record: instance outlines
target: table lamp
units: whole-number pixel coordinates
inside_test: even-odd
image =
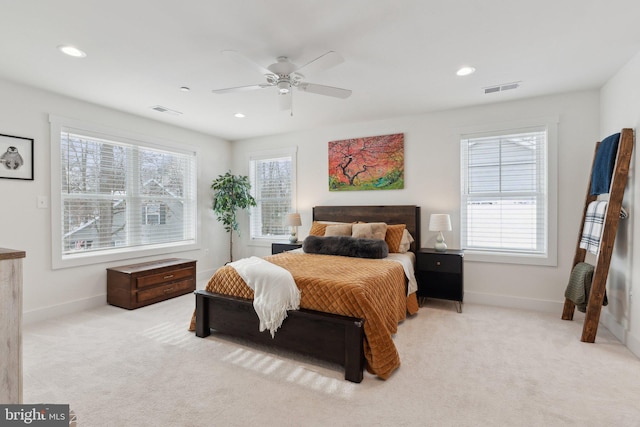
[[[431,214],[430,218],[429,227],[429,231],[438,231],[439,233],[436,239],[436,242],[434,248],[437,252],[444,252],[447,250],[447,246],[444,240],[443,231],[450,231],[452,230],[450,218],[449,214]]]
[[[291,227],[291,233],[289,237],[289,242],[293,243],[297,243],[297,227],[301,225],[301,217],[299,213],[289,213],[286,218],[286,224]]]

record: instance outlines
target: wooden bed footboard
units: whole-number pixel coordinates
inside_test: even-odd
[[[196,299],[196,335],[201,338],[210,335],[212,328],[221,333],[246,339],[257,343],[269,345],[307,355],[344,366],[345,372],[345,379],[357,383],[362,381],[365,364],[364,349],[364,319],[355,318],[303,309],[289,311],[288,315],[273,339],[268,331],[259,332],[259,320],[250,300],[214,293],[198,289],[195,293]]]

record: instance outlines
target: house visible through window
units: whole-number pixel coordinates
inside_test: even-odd
[[[463,249],[479,253],[540,257],[548,257],[550,211],[549,207],[548,134],[546,126],[495,133],[463,135],[461,139],[461,178],[462,188],[461,211],[461,244]]]
[[[166,205],[162,203],[147,203],[143,205],[143,210],[142,223],[146,225],[159,225],[166,224]]]
[[[55,198],[55,209],[59,208],[58,230],[54,234],[54,247],[59,253],[60,261],[89,256],[172,247],[194,244],[196,239],[196,160],[194,152],[184,152],[134,141],[118,136],[103,135],[58,124],[59,134],[59,159],[54,166],[59,167],[59,176],[52,177],[59,182],[51,188],[59,188],[59,199]]]
[[[250,156],[250,179],[252,190],[257,206],[251,208],[250,214],[251,234],[252,239],[274,240],[286,238],[290,235],[289,227],[284,223],[287,214],[295,211],[295,180],[296,172],[295,149],[262,153],[255,153]]]

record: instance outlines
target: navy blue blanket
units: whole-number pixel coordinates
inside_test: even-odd
[[[611,181],[617,155],[620,133],[616,133],[606,138],[599,144],[593,166],[592,173],[591,188],[590,195],[597,195],[605,193],[609,193]]]

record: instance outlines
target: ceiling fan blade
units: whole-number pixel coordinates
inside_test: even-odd
[[[259,71],[262,75],[268,74],[272,74],[272,72],[266,68],[258,64],[245,56],[234,50],[223,50],[222,54],[228,57],[236,62],[250,67]]]
[[[297,86],[299,90],[306,92],[312,93],[345,99],[349,97],[352,93],[351,90],[328,86],[310,83],[303,82]]]
[[[303,65],[294,71],[298,72],[303,69],[305,69],[305,73],[312,73],[318,71],[323,71],[331,68],[343,62],[344,62],[344,58],[338,53],[334,51],[329,51],[324,54],[314,59]]]
[[[222,94],[242,92],[259,89],[268,88],[274,86],[269,84],[255,84],[257,85],[252,85],[236,87],[220,89],[212,90],[212,93],[217,94]]]
[[[290,91],[286,94],[279,94],[277,95],[278,101],[278,106],[281,111],[291,110],[292,106],[292,92]]]

